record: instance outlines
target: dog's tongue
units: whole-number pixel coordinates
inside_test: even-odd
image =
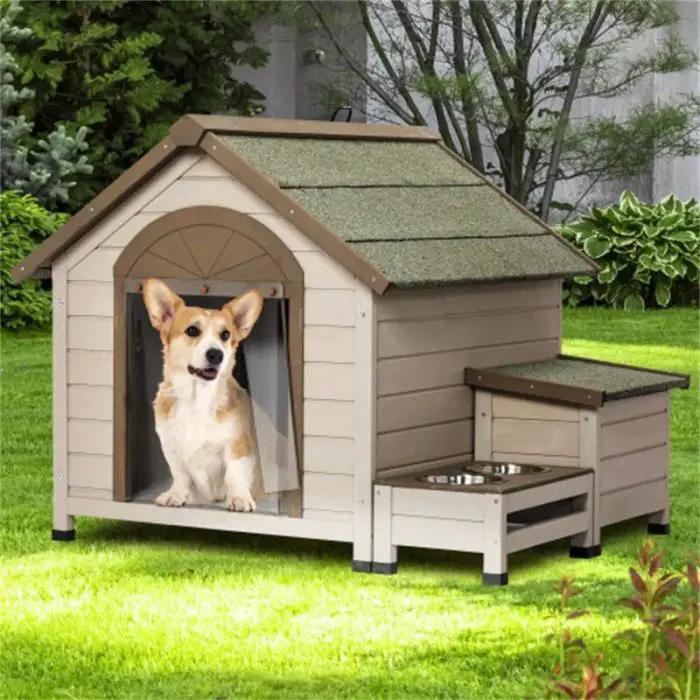
[[[217,373],[217,370],[212,368],[206,368],[208,369],[204,369],[200,372],[203,377],[208,378],[212,378],[216,377]]]

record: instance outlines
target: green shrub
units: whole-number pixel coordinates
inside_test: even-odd
[[[14,329],[46,325],[51,319],[51,294],[42,288],[39,280],[29,280],[19,285],[15,284],[10,273],[13,266],[26,256],[31,253],[37,244],[52,234],[66,220],[67,216],[50,212],[41,206],[34,196],[15,191],[0,192],[0,279],[2,286],[0,290],[0,325],[4,328]]]
[[[569,306],[593,303],[628,309],[642,309],[650,306],[665,307],[673,305],[688,305],[697,301],[700,246],[700,204],[694,199],[683,202],[671,194],[656,205],[643,204],[630,192],[623,192],[618,204],[603,209],[591,208],[590,214],[579,219],[576,223],[561,228],[562,235],[601,265],[597,276],[576,278],[565,286],[564,297]]]

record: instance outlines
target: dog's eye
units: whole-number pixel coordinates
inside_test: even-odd
[[[195,337],[199,336],[201,332],[199,328],[193,325],[188,327],[185,332],[190,337]]]
[[[228,341],[231,336],[230,332],[227,330],[223,330],[220,335],[220,339],[225,342]]]

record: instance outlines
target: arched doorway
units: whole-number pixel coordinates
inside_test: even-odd
[[[150,406],[154,392],[154,376],[161,371],[154,351],[144,352],[145,345],[156,341],[145,320],[140,284],[148,277],[159,277],[191,305],[217,307],[254,286],[265,296],[264,310],[253,333],[244,343],[244,356],[237,365],[245,364],[245,385],[255,377],[258,384],[247,386],[253,400],[257,428],[272,432],[277,424],[282,434],[288,429],[290,459],[294,462],[294,478],[284,474],[275,479],[277,492],[281,493],[280,508],[287,515],[301,517],[301,487],[303,399],[303,271],[293,254],[272,231],[250,216],[221,207],[201,206],[175,211],[158,218],[139,232],[124,249],[114,265],[114,500],[131,501],[147,491],[146,486],[162,475],[164,463],[152,426]],[[274,440],[262,440],[270,454],[284,452]],[[287,402],[286,414],[269,417],[270,411],[282,411]],[[150,434],[144,435],[144,424],[151,427]],[[290,397],[283,401],[281,391]]]

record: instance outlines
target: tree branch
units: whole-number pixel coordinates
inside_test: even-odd
[[[564,139],[568,125],[572,106],[575,98],[582,68],[584,64],[587,52],[611,9],[611,3],[604,0],[598,0],[591,16],[576,49],[573,60],[573,66],[560,114],[553,135],[553,140],[543,193],[541,198],[540,215],[543,220],[547,221],[549,214],[551,201],[558,176],[559,163],[563,148]]]
[[[481,144],[476,116],[476,107],[465,86],[458,85],[462,109],[468,138],[470,162],[480,171],[484,171],[483,149]],[[460,4],[460,0],[451,0],[450,5],[452,24],[454,56],[453,61],[456,75],[467,78],[467,72],[464,48],[463,18]]]
[[[381,86],[377,81],[373,79],[364,65],[359,64],[337,39],[324,17],[316,2],[309,0],[308,4],[316,16],[324,30],[336,49],[347,65],[367,86],[371,88],[378,97],[404,122],[425,125],[425,121],[418,110],[417,116],[408,112],[385,90]],[[397,87],[400,91],[400,81]]]

